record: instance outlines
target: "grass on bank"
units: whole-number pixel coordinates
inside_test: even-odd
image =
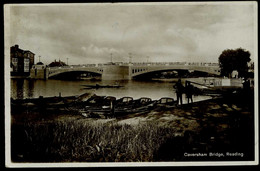
[[[150,122],[132,126],[126,124],[122,125],[115,123],[105,124],[107,123],[95,123],[95,124],[78,120],[72,121],[63,121],[44,124],[36,124],[12,125],[12,157],[13,161],[46,162],[69,162],[73,161],[86,162],[110,162],[153,161],[160,147],[169,139],[173,138],[176,130],[173,128],[158,126],[157,122]]]

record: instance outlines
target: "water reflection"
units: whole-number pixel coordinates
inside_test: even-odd
[[[94,81],[87,80],[81,81],[76,81],[54,80],[38,80],[16,79],[11,79],[11,97],[15,99],[32,98],[36,98],[40,96],[48,97],[51,96],[58,96],[60,92],[62,96],[80,95],[87,92],[103,96],[115,96],[116,98],[120,98],[125,96],[129,96],[135,99],[142,97],[149,97],[154,100],[159,99],[163,97],[173,97],[176,101],[176,94],[173,88],[174,83],[167,81],[162,82],[158,81],[139,81],[135,80],[119,81],[104,80]],[[108,85],[115,84],[115,82],[125,87],[119,88],[111,88],[89,89],[84,89],[84,84],[93,85],[97,84],[104,85]],[[211,98],[207,96],[194,96],[193,100],[198,101]],[[183,93],[183,102],[187,104],[187,99]],[[184,78],[182,81],[185,82]]]
[[[21,79],[17,79],[13,80],[12,78],[11,83],[11,97],[17,99],[21,99],[29,97],[33,97],[34,85],[35,80],[34,82],[34,80],[30,80],[29,82],[29,80]]]
[[[28,85],[28,97],[33,97],[33,92],[34,88],[35,80],[30,80],[29,82],[27,79]]]

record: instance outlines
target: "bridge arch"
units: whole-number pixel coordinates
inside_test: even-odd
[[[98,75],[102,75],[103,71],[103,70],[104,69],[95,67],[91,68],[90,67],[88,68],[83,67],[81,68],[71,68],[73,67],[69,68],[64,68],[66,67],[62,68],[61,67],[59,68],[50,68],[48,74],[48,78],[51,78],[62,74],[71,73],[90,73]]]
[[[130,70],[130,72],[131,78],[135,78],[142,75],[151,73],[155,72],[172,71],[177,70],[175,71],[184,70],[190,70],[202,72],[216,75],[220,75],[219,67],[211,66],[213,67],[203,66],[192,66],[186,65],[188,66],[183,65],[179,66],[176,65],[172,66],[155,66],[143,67],[137,66],[139,67],[132,67]]]

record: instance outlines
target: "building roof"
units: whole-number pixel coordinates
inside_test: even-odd
[[[30,53],[36,55],[34,53],[28,50],[24,50],[20,49],[18,45],[15,45],[11,47],[11,53],[14,52],[12,53],[17,52],[19,52],[23,54],[28,53]]]
[[[37,65],[45,65],[41,62],[37,62],[36,66]]]
[[[34,53],[28,50],[25,50],[24,53],[29,53],[34,54]]]

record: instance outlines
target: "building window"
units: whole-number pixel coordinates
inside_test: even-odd
[[[24,72],[29,72],[29,59],[25,58],[24,59]]]
[[[13,72],[17,72],[18,70],[18,58],[12,58]]]

